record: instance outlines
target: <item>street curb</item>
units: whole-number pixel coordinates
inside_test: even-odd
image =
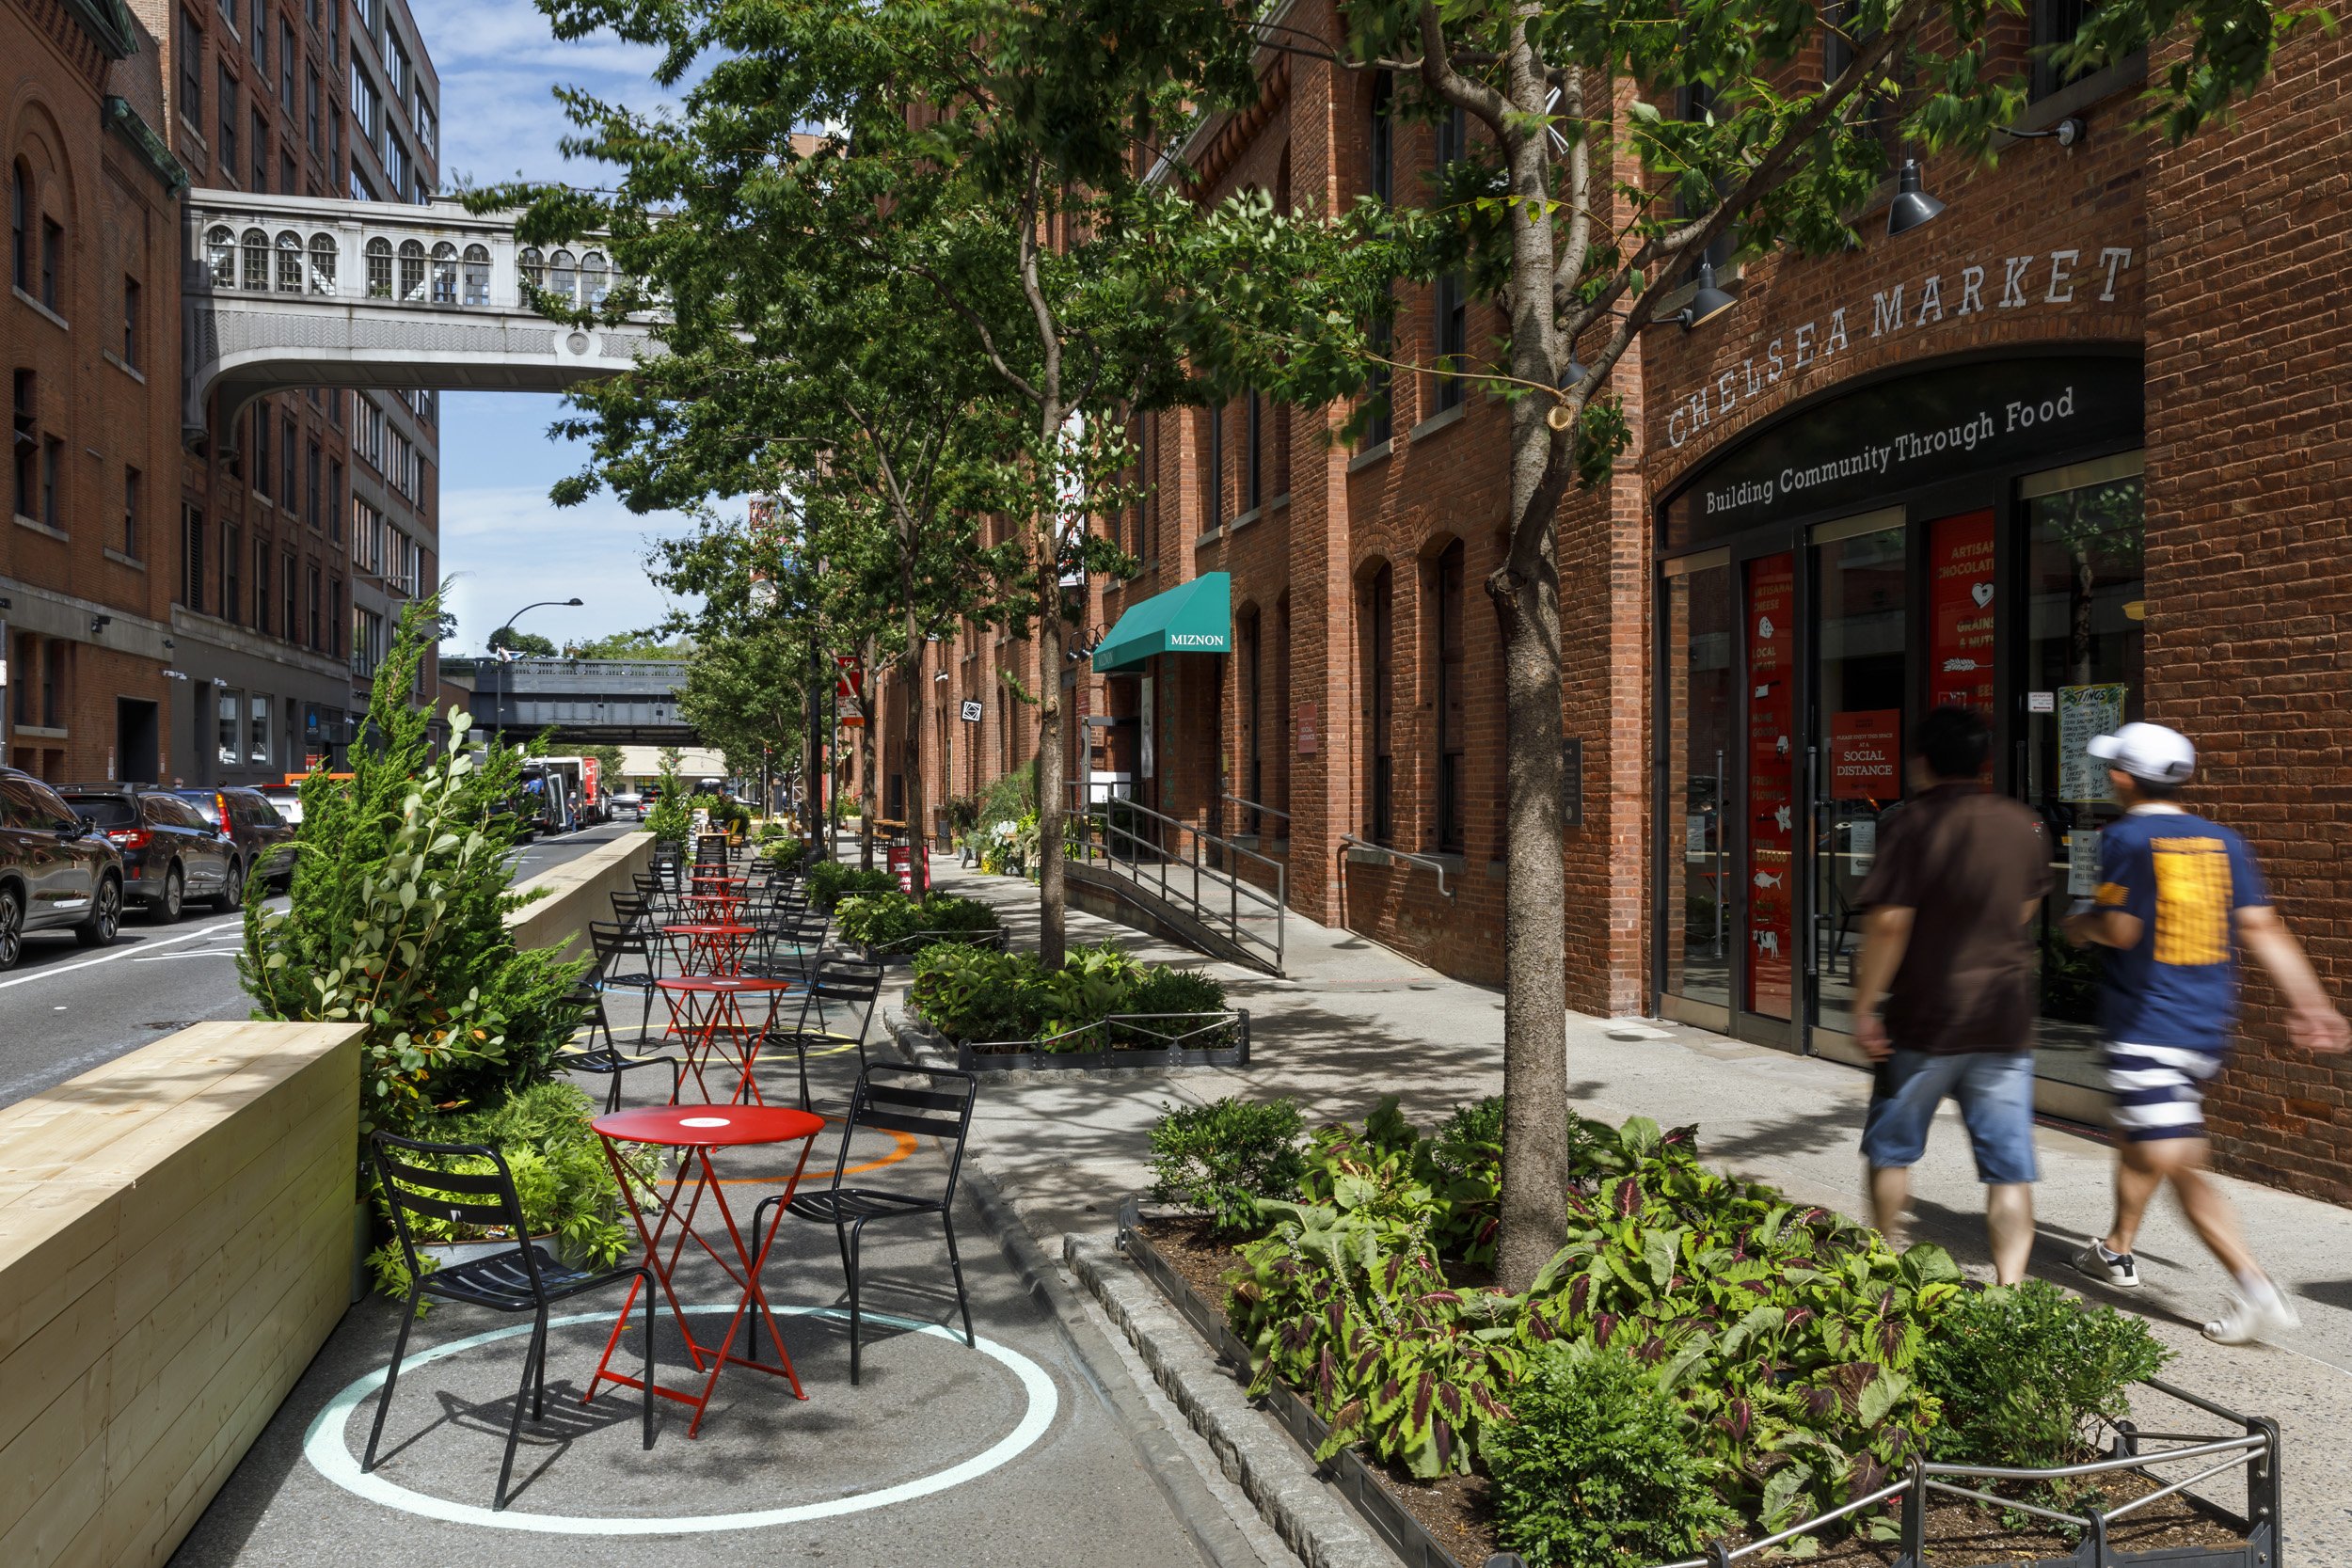
[[[1221,1467],[1308,1568],[1397,1568],[1398,1560],[1318,1480],[1293,1438],[1252,1404],[1240,1384],[1150,1283],[1138,1277],[1111,1242],[1068,1233],[1063,1238],[1064,1259],[1127,1336],[1161,1387],[1215,1452]]]
[[[1166,1423],[1145,1404],[1110,1343],[1037,1240],[1020,1221],[1015,1207],[977,1155],[967,1147],[962,1167],[963,1185],[1027,1293],[1048,1315],[1091,1392],[1110,1413],[1136,1449],[1137,1458],[1206,1561],[1215,1568],[1264,1568],[1263,1560],[1223,1503],[1212,1492]],[[919,1065],[894,1029],[892,1043],[913,1065]],[[1311,1561],[1311,1568],[1358,1568],[1358,1564]],[[1392,1560],[1384,1560],[1377,1568],[1396,1568]]]

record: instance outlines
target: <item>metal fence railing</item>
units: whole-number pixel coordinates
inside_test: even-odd
[[[1082,800],[1072,806],[1076,857],[1127,879],[1232,943],[1236,952],[1267,961],[1278,974],[1283,961],[1286,889],[1284,863],[1125,798]],[[1270,888],[1240,874],[1244,864],[1254,868],[1272,883]]]

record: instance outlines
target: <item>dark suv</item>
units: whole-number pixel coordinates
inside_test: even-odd
[[[0,971],[13,967],[21,958],[23,937],[31,933],[70,928],[84,946],[105,946],[116,939],[122,907],[124,879],[121,858],[115,846],[44,783],[14,769],[0,766]]]
[[[217,788],[180,788],[173,792],[192,804],[235,843],[246,871],[246,882],[267,888],[290,884],[296,853],[296,832],[261,789],[242,786],[224,786]]]
[[[237,846],[191,802],[170,790],[143,784],[60,784],[58,791],[77,813],[92,820],[121,853],[125,899],[143,905],[151,919],[164,924],[178,921],[188,898],[208,898],[215,909],[227,912],[242,907],[246,864]]]

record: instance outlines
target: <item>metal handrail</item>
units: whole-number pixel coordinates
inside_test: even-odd
[[[1285,863],[1129,799],[1110,797],[1089,800],[1077,796],[1083,784],[1071,780],[1075,819],[1100,829],[1104,857],[1115,862],[1114,838],[1125,847],[1133,879],[1142,885],[1146,854],[1156,866],[1159,896],[1171,903],[1186,902],[1204,924],[1214,924],[1212,902],[1202,896],[1201,873],[1225,882],[1224,930],[1237,949],[1258,948],[1270,952],[1276,971],[1281,968],[1285,950],[1286,873]],[[1191,852],[1168,847],[1113,818],[1115,809],[1190,836]],[[1271,942],[1244,927],[1240,904],[1247,901],[1272,913],[1276,934]],[[1248,859],[1267,869],[1274,884],[1272,894],[1240,878],[1232,868],[1235,859]],[[1171,887],[1168,871],[1188,866],[1193,874],[1188,900],[1181,884]],[[1085,861],[1092,864],[1096,850],[1094,835],[1081,834]],[[1222,864],[1207,863],[1211,854],[1227,857]]]
[[[1286,823],[1292,820],[1292,813],[1262,804],[1227,792],[1222,799],[1248,810],[1264,815],[1281,817]]]
[[[1455,895],[1447,888],[1445,880],[1446,866],[1442,861],[1434,857],[1398,849],[1364,839],[1355,834],[1344,832],[1339,835],[1340,842],[1371,850],[1432,870],[1437,875],[1440,895],[1452,899]]]

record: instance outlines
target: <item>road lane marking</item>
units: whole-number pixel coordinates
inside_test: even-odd
[[[76,972],[100,964],[133,958],[152,947],[176,945],[207,938],[241,927],[241,921],[231,920],[170,938],[149,940],[89,958],[0,981],[0,989],[6,989]]]

